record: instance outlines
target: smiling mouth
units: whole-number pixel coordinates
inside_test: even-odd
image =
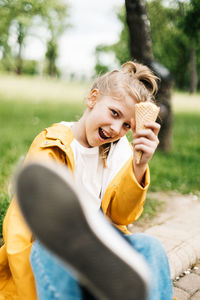
[[[99,134],[102,139],[106,140],[112,138],[111,136],[108,136],[106,132],[101,128],[99,128]]]

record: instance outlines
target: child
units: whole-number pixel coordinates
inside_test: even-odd
[[[160,127],[158,123],[152,122],[145,124],[146,129],[135,132],[134,106],[139,101],[153,101],[153,96],[157,89],[156,78],[148,68],[138,63],[128,62],[122,66],[121,71],[110,72],[96,79],[92,87],[87,100],[87,108],[79,121],[72,123],[62,122],[44,130],[34,140],[28,153],[25,163],[35,160],[53,161],[68,167],[72,171],[76,184],[80,190],[86,206],[92,206],[94,213],[101,209],[113,225],[126,234],[130,234],[125,226],[138,219],[142,212],[146,194],[149,184],[149,174],[148,163],[155,151],[159,142],[157,137]],[[39,299],[81,299],[81,290],[75,278],[41,246],[36,241],[32,250],[31,259],[34,276],[33,275],[29,261],[33,238],[31,233],[24,223],[15,198],[9,208],[4,223],[4,236],[5,244],[0,251],[0,273],[2,278],[0,285],[0,295],[11,296],[15,299],[37,299],[34,278],[35,277]],[[144,235],[126,236],[132,248],[134,248],[144,256],[153,274],[149,299],[154,300],[160,299],[172,300],[172,290],[169,271],[166,256],[157,241]],[[56,182],[56,178],[62,178],[62,175],[53,175],[54,181],[50,180],[51,172],[47,167],[45,173],[48,177],[37,175],[41,182],[37,199],[34,184],[30,191],[25,186],[18,190],[24,191],[26,197],[38,201],[39,216],[42,216],[42,210],[41,194]],[[139,164],[135,163],[133,152],[125,136],[130,128],[133,133],[133,145],[135,150],[139,150],[143,152],[142,158]],[[58,190],[59,180],[48,195],[60,203],[63,193]],[[96,296],[103,295],[109,299],[118,299],[106,294],[109,290],[97,291],[90,284],[86,284]],[[64,229],[74,235],[76,224],[80,220],[74,219],[74,224]],[[127,299],[134,293],[134,286],[133,291],[129,289]],[[61,189],[65,190],[66,185],[62,180]],[[85,285],[86,281],[79,276],[79,280]],[[53,249],[46,243],[52,251],[59,255],[57,250]],[[27,220],[31,218],[31,213],[27,212]],[[21,206],[25,201],[21,194]],[[52,237],[57,245],[61,243]],[[79,197],[73,196],[74,203]],[[68,191],[73,190],[69,183]],[[29,183],[34,176],[27,179]],[[46,287],[50,286],[51,294]],[[124,260],[119,256],[119,262]],[[32,225],[34,230],[36,221]],[[48,278],[45,282],[41,279]],[[55,287],[50,283],[55,282]],[[37,232],[39,239],[41,234]],[[78,272],[75,266],[71,266]],[[126,277],[120,279],[126,281]],[[100,257],[104,258],[102,252]]]

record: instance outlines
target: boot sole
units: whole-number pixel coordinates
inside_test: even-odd
[[[149,280],[149,274],[147,266],[143,259],[120,235],[108,222],[101,213],[95,214],[92,205],[81,198],[80,192],[73,182],[71,176],[67,170],[57,165],[45,165],[38,163],[32,163],[24,167],[18,175],[16,186],[18,200],[23,214],[34,235],[52,252],[58,257],[73,271],[80,282],[91,290],[93,294],[101,299],[114,300],[142,300],[146,299]]]

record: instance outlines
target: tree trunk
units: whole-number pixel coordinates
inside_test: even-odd
[[[22,51],[23,40],[24,40],[23,26],[20,22],[19,24],[18,33],[18,37],[17,39],[19,47],[17,59],[16,73],[19,75],[23,74],[22,73],[23,66]]]
[[[125,3],[126,3],[127,21],[128,26],[130,35],[130,43],[131,53],[132,57],[137,59],[140,62],[147,64],[153,60],[152,43],[150,29],[150,23],[147,16],[145,4],[144,0],[137,1],[133,0],[126,0]]]
[[[167,152],[171,149],[172,141],[172,129],[173,119],[171,105],[171,101],[172,87],[173,83],[171,74],[166,68],[154,60],[151,35],[150,24],[147,13],[146,9],[146,5],[144,0],[125,0],[127,22],[129,30],[130,38],[130,46],[132,59],[136,59],[137,61],[145,64],[149,66],[152,70],[161,80],[161,81],[156,99],[157,102],[160,107],[160,117],[158,121],[161,123],[161,129],[159,134],[159,138],[160,142],[159,147],[162,150]]]
[[[58,70],[56,65],[57,53],[57,42],[56,44],[55,39],[53,39],[48,42],[46,56],[48,66],[47,68],[47,72],[49,76],[54,77],[58,75]]]
[[[171,99],[173,86],[173,81],[170,77],[166,80],[162,79],[161,75],[161,83],[156,96],[156,101],[157,103],[160,107],[160,112],[159,117],[161,118],[157,121],[161,124],[161,129],[159,133],[159,142],[160,140],[159,149],[160,149],[166,152],[170,152],[172,145],[172,140],[173,120],[173,115],[171,103]],[[168,72],[168,76],[170,76],[170,72],[169,74]],[[152,68],[150,68],[154,70],[156,69]],[[157,71],[158,77],[159,75]]]
[[[198,78],[196,66],[196,54],[195,45],[193,44],[190,49],[190,65],[189,63],[190,67],[190,84],[189,91],[191,94],[196,92],[197,88]]]

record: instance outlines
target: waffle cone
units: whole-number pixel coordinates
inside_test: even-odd
[[[156,121],[160,108],[153,103],[151,102],[141,102],[135,105],[135,112],[136,128],[136,132],[139,130],[144,129],[146,129],[145,128],[144,124],[147,122],[152,122]],[[139,164],[142,156],[142,151],[135,151],[135,155],[136,163]]]

